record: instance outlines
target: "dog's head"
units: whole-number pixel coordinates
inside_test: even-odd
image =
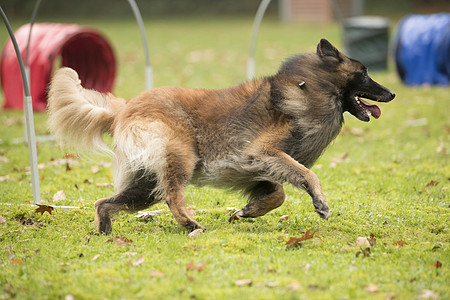
[[[368,74],[367,69],[362,63],[346,56],[337,50],[331,43],[323,38],[318,44],[316,53],[297,56],[290,59],[280,68],[279,75],[291,81],[298,82],[299,87],[309,93],[309,97],[319,98],[311,93],[317,93],[327,100],[332,98],[342,103],[336,103],[343,111],[347,111],[359,119],[366,122],[370,120],[370,116],[378,119],[381,114],[381,110],[377,105],[366,102],[363,98],[381,102],[389,102],[396,96],[393,92],[372,80]]]
[[[361,98],[364,98],[380,102],[388,102],[394,99],[395,95],[393,92],[372,80],[368,74],[367,69],[362,63],[356,60],[349,58],[338,51],[331,43],[323,38],[317,46],[317,54],[325,64],[337,65],[337,70],[340,77],[344,76],[347,78],[342,78],[342,98],[344,111],[348,111],[359,119],[366,122],[370,120],[370,115],[377,119],[381,115],[381,111],[377,105],[368,103]]]

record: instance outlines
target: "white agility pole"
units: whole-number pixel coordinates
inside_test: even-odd
[[[25,123],[26,135],[28,139],[28,145],[31,175],[33,198],[35,204],[41,204],[40,189],[38,167],[37,158],[36,141],[34,125],[32,101],[32,97],[30,96],[30,92],[27,77],[19,47],[18,46],[12,29],[10,25],[6,15],[0,5],[0,11],[1,15],[9,34],[14,47],[21,72],[24,90],[24,107]]]
[[[259,6],[254,20],[251,37],[249,52],[249,57],[247,63],[247,79],[251,81],[254,77],[255,73],[255,60],[256,44],[259,28],[261,24],[262,19],[269,4],[271,0],[262,0]]]
[[[144,49],[145,53],[146,65],[145,71],[146,79],[146,89],[150,89],[153,88],[153,71],[150,63],[150,59],[147,38],[143,20],[139,9],[135,1],[133,0],[128,0],[129,3],[132,9],[139,26],[141,34]]]

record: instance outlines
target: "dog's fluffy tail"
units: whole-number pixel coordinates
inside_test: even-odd
[[[65,67],[60,69],[56,72],[50,85],[48,99],[48,112],[49,116],[48,123],[51,131],[63,146],[68,146],[77,150],[111,154],[112,152],[109,147],[105,144],[102,137],[104,133],[110,133],[116,109],[126,103],[123,99],[117,98],[110,94],[105,94],[92,90],[84,89],[81,84],[78,74],[73,69]]]

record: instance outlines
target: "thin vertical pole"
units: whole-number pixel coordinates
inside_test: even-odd
[[[34,203],[41,204],[39,179],[37,159],[36,141],[33,115],[32,98],[30,94],[29,87],[23,62],[21,54],[18,46],[12,29],[6,15],[0,5],[0,13],[9,33],[12,42],[15,50],[21,73],[24,89],[24,111],[26,122],[26,129],[28,140],[29,138],[28,144],[31,173],[32,187]]]
[[[129,3],[134,13],[136,19],[140,28],[141,35],[145,53],[146,65],[145,71],[146,79],[146,88],[150,90],[153,86],[153,71],[150,63],[150,59],[147,39],[143,20],[138,7],[135,1],[133,0],[128,0]]]
[[[262,0],[258,8],[254,21],[252,30],[250,46],[249,53],[249,57],[247,63],[247,79],[251,81],[254,77],[255,73],[255,59],[256,45],[257,37],[260,25],[265,12],[271,0]]]

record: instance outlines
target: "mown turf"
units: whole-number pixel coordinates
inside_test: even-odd
[[[321,220],[314,211],[308,194],[286,185],[287,197],[283,206],[260,218],[227,223],[233,207],[240,208],[246,202],[239,195],[211,188],[189,188],[186,195],[188,204],[198,221],[208,228],[207,232],[191,239],[175,222],[164,204],[156,205],[152,210],[164,209],[163,214],[142,220],[127,213],[115,216],[112,236],[101,236],[95,232],[93,206],[94,200],[113,194],[111,162],[107,157],[69,157],[52,142],[38,142],[39,171],[43,204],[76,206],[80,209],[53,211],[52,215],[35,213],[32,198],[27,147],[13,140],[23,136],[22,112],[0,111],[0,265],[0,299],[60,299],[70,295],[77,299],[403,299],[427,297],[449,298],[450,230],[448,145],[450,126],[448,89],[441,87],[407,87],[400,82],[391,64],[389,71],[372,74],[373,78],[396,92],[397,98],[389,104],[381,104],[382,117],[365,124],[347,114],[344,130],[313,168],[320,179],[332,213],[330,221]],[[252,19],[150,20],[146,22],[156,86],[170,85],[213,88],[227,87],[245,80],[245,69]],[[342,49],[339,25],[281,25],[269,18],[262,23],[257,50],[257,75],[262,76],[274,73],[283,59],[296,52],[313,51],[320,38],[325,37]],[[115,47],[119,69],[115,93],[126,98],[133,97],[144,88],[144,60],[139,32],[134,21],[79,21],[100,29]],[[285,246],[290,237],[301,237],[309,228],[316,234],[296,247]],[[36,133],[43,136],[47,131],[45,113],[35,113]],[[357,237],[375,236],[376,244],[367,251],[356,246]],[[53,201],[54,194],[63,190],[66,199]],[[6,32],[1,31],[0,38],[6,40]],[[400,241],[407,242],[402,246],[393,245]],[[279,221],[286,214],[287,220]]]

